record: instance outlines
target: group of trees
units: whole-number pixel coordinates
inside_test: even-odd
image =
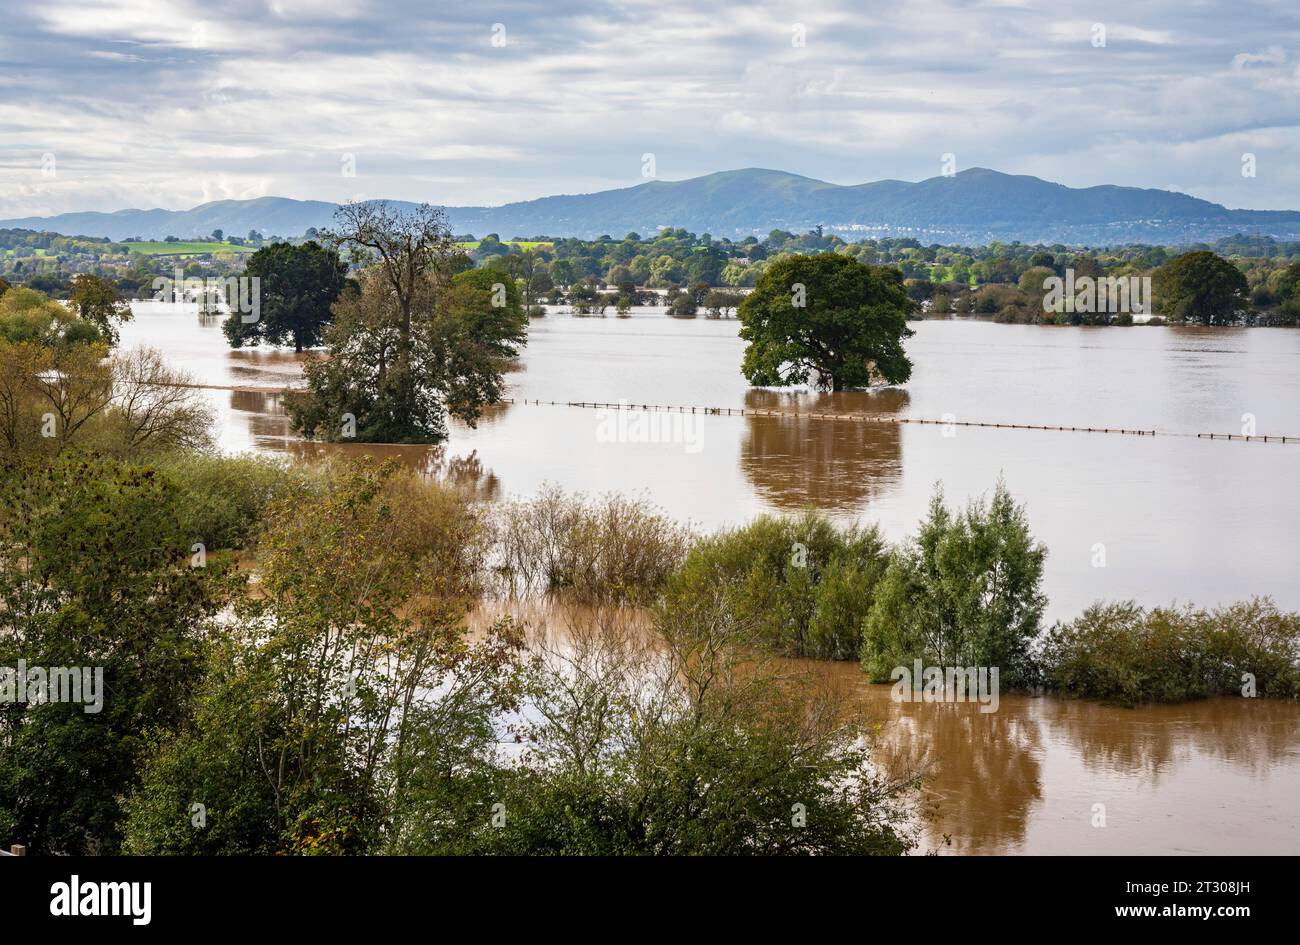
[[[1015,284],[992,283],[971,288],[933,283],[926,280],[908,280],[908,295],[933,314],[988,315],[1002,322],[1089,325],[1132,324],[1138,297],[1159,322],[1211,325],[1235,325],[1251,323],[1289,325],[1300,323],[1300,294],[1295,289],[1300,262],[1272,271],[1267,292],[1251,291],[1249,281],[1242,269],[1212,251],[1199,250],[1172,257],[1156,268],[1143,270],[1126,265],[1106,269],[1092,257],[1069,258],[1068,265],[1045,253],[1036,259],[1036,264],[1024,270]],[[1086,279],[1094,287],[1123,283],[1119,290],[1126,301],[1116,309],[1098,294],[1096,305],[1077,305],[1069,298],[1057,298],[1049,311],[1052,296],[1045,285],[1068,274],[1081,284]]]
[[[1027,654],[1038,633],[1045,602],[1041,584],[1046,550],[1032,538],[1024,512],[1000,483],[989,502],[974,501],[964,510],[951,510],[938,492],[915,538],[891,550],[874,527],[838,529],[817,512],[794,518],[761,517],[747,525],[700,540],[667,584],[663,605],[674,618],[690,613],[700,599],[720,589],[725,608],[756,623],[758,644],[782,654],[840,660],[859,659],[874,681],[888,681],[891,669],[921,659],[926,666],[999,666],[1007,686],[1026,686],[1035,680]]]
[[[744,643],[781,655],[859,661],[872,681],[892,682],[896,666],[911,670],[917,659],[926,667],[997,667],[1000,686],[1013,690],[1039,689],[1133,706],[1142,702],[1176,702],[1216,695],[1294,698],[1300,694],[1300,614],[1282,612],[1266,598],[1209,610],[1191,607],[1144,608],[1131,601],[1094,604],[1073,621],[1041,625],[1047,602],[1041,586],[1047,550],[1032,537],[1026,513],[1000,482],[990,499],[974,500],[963,509],[951,509],[937,490],[915,536],[890,549],[875,528],[839,528],[815,511],[796,517],[763,516],[746,525],[699,539],[665,583],[659,607],[666,623],[693,627],[702,608],[719,607],[745,628]]]
[[[114,354],[118,325],[131,314],[110,284],[93,276],[78,276],[69,307],[27,287],[9,287],[0,280],[0,444],[8,455],[57,454],[71,447],[90,448],[109,455],[138,450],[202,445],[208,437],[209,411],[185,385],[187,378],[167,367],[158,351],[147,347]]]
[[[0,229],[0,276],[60,299],[68,298],[76,277],[81,274],[95,275],[111,283],[123,298],[147,298],[151,296],[153,280],[160,276],[171,277],[177,267],[187,276],[225,276],[238,274],[242,269],[246,254],[231,248],[245,241],[237,239],[212,244],[206,252],[175,255],[142,253],[132,246],[139,240],[113,241],[105,238],[62,235],[48,232]]]
[[[496,278],[490,270],[476,269],[447,229],[443,212],[425,205],[407,214],[382,203],[347,204],[338,213],[339,229],[329,238],[363,265],[356,283],[327,307],[324,294],[311,306],[317,314],[334,316],[324,334],[327,352],[307,362],[308,391],[291,396],[288,406],[295,428],[305,435],[331,439],[350,437],[388,442],[436,442],[445,438],[448,414],[473,426],[485,406],[499,401],[504,387],[503,370],[525,342],[527,321],[518,287],[513,280]]]
[[[507,616],[472,635],[466,621],[499,561],[494,511],[390,463],[288,468],[267,460],[186,454],[110,460],[69,454],[5,464],[0,482],[0,665],[95,666],[103,669],[103,705],[95,714],[70,701],[13,701],[0,706],[0,835],[27,843],[34,853],[265,854],[358,854],[901,853],[916,842],[902,805],[910,780],[886,778],[869,766],[861,725],[841,720],[793,677],[736,645],[744,624],[717,606],[701,607],[690,625],[645,622],[621,606],[577,609],[562,636],[533,635]],[[255,561],[256,594],[235,561]],[[563,541],[585,544],[590,533],[576,528]]]
[[[1233,237],[1187,248],[1135,245],[1089,248],[993,241],[981,247],[929,245],[908,237],[850,241],[818,229],[801,234],[780,230],[735,241],[668,227],[648,237],[632,232],[622,238],[501,240],[496,234],[455,236],[454,243],[478,265],[505,276],[518,286],[531,315],[539,301],[572,305],[576,314],[626,313],[629,307],[650,301],[647,290],[672,293],[673,314],[686,317],[701,312],[717,317],[733,307],[722,294],[706,303],[708,292],[754,287],[772,264],[786,257],[830,252],[901,271],[910,297],[931,313],[989,315],[1003,321],[1078,323],[1127,322],[1111,313],[1043,312],[1043,278],[1071,270],[1078,276],[1117,278],[1153,276],[1178,256],[1212,253],[1245,277],[1245,289],[1228,299],[1235,323],[1300,324],[1300,300],[1295,289],[1300,272],[1300,244],[1280,242],[1270,237]],[[249,258],[215,241],[210,252],[197,256],[148,256],[132,252],[126,243],[21,230],[0,231],[0,273],[59,298],[68,295],[72,276],[86,271],[109,277],[125,297],[148,297],[152,279],[182,265],[186,275],[238,275]],[[1155,301],[1161,318],[1205,322],[1204,305],[1180,305],[1184,296],[1176,293]],[[314,229],[302,238],[269,241],[297,245],[322,239]]]

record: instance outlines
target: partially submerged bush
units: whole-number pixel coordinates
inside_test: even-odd
[[[1014,502],[1004,483],[999,483],[990,502],[974,501],[963,511],[950,511],[937,491],[917,537],[895,553],[867,620],[861,657],[864,668],[877,681],[887,680],[893,666],[911,666],[919,658],[928,666],[998,666],[1004,684],[1021,687],[1033,681],[1028,649],[1037,633],[1046,598],[1040,588],[1046,549],[1033,540],[1023,508]]]
[[[561,641],[538,643],[527,687],[528,721],[520,726],[521,763],[500,768],[493,793],[481,797],[482,814],[469,830],[445,830],[417,853],[450,848],[456,852],[564,855],[655,854],[659,855],[900,854],[916,844],[907,803],[912,782],[881,776],[870,763],[862,726],[841,723],[807,678],[790,675],[734,646],[733,615],[714,607],[719,622],[697,625],[690,634],[667,633],[663,641],[650,642],[613,619],[572,625]],[[498,802],[504,818],[493,824],[488,806]]]
[[[728,607],[754,629],[755,642],[782,654],[844,660],[856,657],[861,641],[861,627],[889,558],[877,528],[839,528],[821,514],[810,512],[795,518],[763,516],[742,527],[720,532],[698,542],[665,587],[664,620],[685,624],[692,601],[722,590]]]
[[[478,595],[484,545],[482,522],[458,493],[420,479],[392,462],[341,466],[320,496],[286,498],[272,505],[260,543],[261,593],[238,600],[229,620],[212,633],[212,649],[194,722],[173,738],[160,738],[137,793],[127,803],[126,850],[152,854],[379,853],[392,820],[408,809],[407,784],[456,785],[464,769],[491,764],[495,747],[491,718],[511,705],[514,654],[519,640],[506,621],[475,642],[467,640],[465,620]],[[203,797],[213,829],[185,830],[175,800]]]
[[[1300,696],[1300,615],[1280,612],[1270,599],[1263,598],[1210,610],[1189,607],[1144,609],[1132,601],[1092,605],[1077,620],[1053,626],[1040,641],[1037,657],[1045,686],[1064,694],[1093,698],[1131,706],[1141,702],[1178,702],[1210,696],[1243,694],[1252,679],[1257,696],[1292,697]]]
[[[645,502],[612,493],[592,500],[548,485],[533,499],[504,501],[495,509],[497,559],[494,565],[507,594],[566,593],[576,600],[649,602],[681,560],[689,547],[690,531]]]

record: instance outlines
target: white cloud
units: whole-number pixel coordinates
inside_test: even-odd
[[[468,205],[637,184],[642,153],[655,152],[660,177],[676,178],[741,166],[777,167],[840,183],[933,176],[941,153],[954,152],[961,167],[985,165],[1071,184],[1174,185],[1237,206],[1294,206],[1300,72],[1279,38],[1295,33],[1286,11],[1267,4],[1097,1],[1084,13],[1061,14],[1053,0],[998,2],[918,0],[869,7],[841,0],[726,0],[703,7],[691,0],[507,1],[489,8],[352,0],[322,6],[310,0],[49,0],[38,7],[16,0],[0,0],[0,55],[0,216],[147,205],[186,207],[205,199],[266,194],[337,200],[356,193]],[[1244,183],[1233,165],[1247,149],[1259,155],[1260,176]],[[58,155],[58,179],[40,177],[41,154]],[[356,156],[357,178],[339,173],[343,154]],[[1107,45],[1091,45],[1093,23],[1106,24]],[[505,24],[509,44],[493,47],[491,27]],[[795,23],[805,27],[806,46],[790,44]]]

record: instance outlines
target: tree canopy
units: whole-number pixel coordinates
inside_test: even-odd
[[[369,262],[359,277],[359,291],[346,293],[334,306],[335,321],[325,333],[329,356],[310,360],[305,368],[309,390],[290,397],[288,405],[295,427],[305,435],[329,439],[352,438],[372,442],[437,442],[445,439],[447,414],[473,425],[485,406],[499,401],[504,389],[503,370],[526,341],[527,318],[515,280],[468,268],[470,260],[455,245],[441,211],[425,206],[410,212],[397,211],[382,203],[344,206],[338,213],[340,229],[332,238]]]
[[[852,387],[865,387],[881,380],[894,385],[909,379],[912,367],[901,342],[912,334],[905,321],[916,305],[907,297],[901,274],[896,270],[867,265],[843,254],[826,253],[789,257],[772,264],[737,311],[742,324],[740,335],[748,343],[741,371],[754,386],[781,386],[810,383],[837,391]]]
[[[234,312],[223,325],[223,330],[233,347],[263,342],[275,345],[293,344],[296,352],[321,345],[323,332],[331,317],[331,307],[347,284],[347,267],[336,250],[327,248],[312,240],[298,245],[280,242],[259,250],[249,258],[244,274],[246,278],[259,278],[260,317],[254,322],[245,322],[239,313]]]
[[[117,328],[119,323],[131,320],[132,314],[130,307],[122,298],[113,282],[94,274],[80,274],[72,281],[70,297],[79,317],[85,321],[96,326],[100,334],[110,346],[115,346],[119,339]]]
[[[1210,251],[1195,251],[1178,257],[1158,269],[1153,280],[1154,293],[1161,312],[1176,321],[1191,321],[1206,325],[1235,324],[1248,306],[1248,284],[1245,276],[1234,266]]]

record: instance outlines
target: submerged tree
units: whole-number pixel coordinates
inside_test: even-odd
[[[113,282],[96,275],[82,273],[72,281],[70,298],[79,318],[96,326],[104,340],[111,346],[115,346],[119,339],[117,328],[118,324],[132,319],[132,313],[128,303],[123,300]]]
[[[435,442],[445,439],[447,413],[473,425],[485,406],[499,401],[504,387],[503,370],[525,342],[527,321],[515,281],[474,270],[446,227],[444,213],[425,205],[407,213],[380,202],[344,205],[338,212],[339,230],[330,238],[367,263],[359,278],[359,292],[345,294],[334,306],[334,322],[326,332],[328,356],[307,362],[308,390],[289,397],[288,405],[295,428],[306,435],[332,440],[348,437],[374,442]]]
[[[895,385],[909,380],[912,364],[903,351],[903,339],[912,336],[905,319],[916,307],[906,294],[901,273],[895,269],[865,265],[845,254],[825,253],[812,256],[792,256],[778,260],[767,269],[754,290],[739,306],[740,337],[748,342],[741,371],[754,386],[780,386],[807,383],[814,378],[819,386],[837,391],[852,387],[866,387],[879,380]]]

